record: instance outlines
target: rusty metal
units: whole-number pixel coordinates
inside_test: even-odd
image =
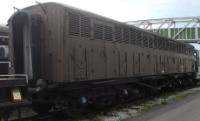
[[[162,37],[122,23],[83,11],[59,4],[55,3],[46,3],[26,8],[14,14],[10,20],[10,27],[13,32],[11,35],[11,43],[18,41],[22,42],[18,45],[14,44],[11,45],[12,52],[11,56],[14,61],[15,73],[27,73],[30,79],[36,79],[43,78],[51,82],[75,82],[87,80],[93,80],[126,77],[133,77],[137,75],[153,75],[177,73],[181,73],[194,72],[192,66],[195,62],[195,58],[193,55],[194,48],[192,46],[175,41],[171,39]],[[115,27],[119,26],[121,29],[122,38],[120,40],[115,33]],[[17,35],[15,31],[20,32],[20,29],[25,26],[26,30],[21,29],[21,34],[25,36],[25,38],[20,39],[20,35]],[[95,35],[95,27],[99,28]],[[135,44],[131,44],[133,40],[138,42]],[[16,49],[21,47],[21,52]],[[26,48],[22,46],[23,42],[25,44]],[[43,9],[48,12],[45,14]],[[131,33],[132,29],[135,33]],[[150,37],[151,41],[151,47],[150,44]]]

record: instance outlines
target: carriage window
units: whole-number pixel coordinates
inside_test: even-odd
[[[5,49],[2,47],[0,47],[0,58],[6,57],[5,56]]]

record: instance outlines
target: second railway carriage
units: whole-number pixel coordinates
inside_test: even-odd
[[[27,83],[26,83],[28,79],[26,78],[27,76],[23,74],[9,74],[9,68],[11,65],[9,59],[8,39],[8,27],[1,25],[0,26],[0,120],[5,119],[3,120],[7,120],[9,117],[9,113],[16,109],[18,109],[23,106],[27,106],[31,103],[26,100],[25,101],[27,88]]]
[[[33,97],[38,101],[35,107],[38,112],[48,111],[54,105],[66,105],[75,103],[92,103],[104,101],[104,97],[110,97],[113,101],[119,94],[126,95],[136,92],[143,92],[142,85],[147,87],[158,86],[156,87],[175,83],[167,80],[174,79],[192,78],[196,71],[195,65],[196,61],[195,51],[193,46],[179,42],[163,37],[157,35],[126,24],[122,23],[97,15],[57,3],[45,3],[28,7],[17,12],[10,18],[9,23],[11,37],[10,41],[12,66],[12,73],[23,73],[28,75],[30,85],[38,87],[37,89],[38,95]],[[45,101],[50,104],[44,106]],[[122,89],[122,93],[117,93],[121,91]],[[137,89],[139,91],[133,91]],[[42,100],[41,102],[37,100]]]
[[[8,74],[9,62],[8,46],[8,28],[4,26],[0,26],[0,74]]]

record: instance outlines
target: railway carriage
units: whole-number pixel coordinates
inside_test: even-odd
[[[8,28],[3,26],[0,26],[0,74],[8,74],[9,62],[8,57],[9,59],[8,52]]]
[[[100,103],[107,103],[126,96],[131,95],[142,94],[146,89],[159,88],[167,86],[174,86],[178,79],[180,83],[188,83],[183,79],[194,79],[196,70],[196,60],[197,60],[193,46],[179,42],[177,42],[172,39],[163,37],[129,25],[97,15],[68,6],[55,3],[45,3],[28,7],[18,11],[9,19],[10,37],[10,53],[12,66],[11,73],[22,74],[27,74],[29,78],[29,87],[36,87],[37,94],[33,95],[34,106],[35,110],[41,113],[48,111],[51,107],[62,106],[75,106],[70,108],[72,108],[84,105]]]
[[[5,119],[6,121],[9,117],[9,113],[14,110],[17,109],[18,109],[22,106],[26,106],[31,103],[26,100],[25,99],[27,84],[28,83],[26,83],[28,79],[26,78],[27,76],[23,74],[9,74],[9,68],[11,65],[9,59],[8,39],[8,28],[5,26],[1,25],[0,28],[0,120]]]

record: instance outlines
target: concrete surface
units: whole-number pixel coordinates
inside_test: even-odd
[[[157,108],[152,110],[137,117],[128,119],[124,121],[200,121],[200,90],[199,88],[197,92],[181,100],[165,106],[157,107]]]

